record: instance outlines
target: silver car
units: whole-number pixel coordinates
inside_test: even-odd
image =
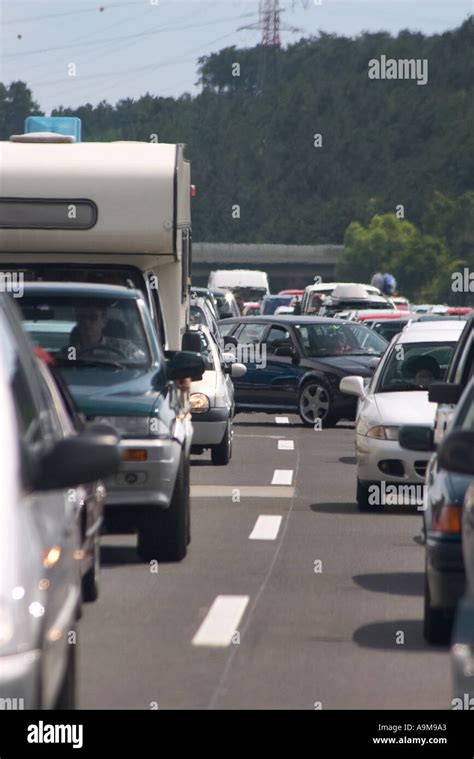
[[[212,463],[216,465],[225,465],[229,463],[232,453],[233,429],[233,419],[235,411],[234,388],[231,377],[242,377],[246,372],[246,366],[236,362],[234,354],[221,352],[221,348],[207,327],[202,325],[190,328],[199,335],[201,342],[201,353],[206,365],[202,380],[191,383],[190,400],[192,411],[193,436],[192,453],[201,453],[206,449],[210,449]]]
[[[402,425],[409,424],[434,425],[436,406],[428,401],[428,388],[433,381],[442,380],[463,327],[463,322],[415,322],[404,329],[399,335],[395,336],[383,357],[367,388],[362,377],[350,376],[343,378],[340,383],[340,391],[359,397],[356,421],[357,501],[360,511],[373,510],[385,505],[400,505],[399,495],[404,505],[415,504],[422,510],[424,503],[424,484],[427,465],[430,457],[430,453],[407,450],[399,445],[399,430]]]
[[[80,600],[81,582],[79,542],[71,492],[79,483],[92,482],[117,470],[120,460],[117,446],[104,436],[78,435],[64,437],[59,418],[28,340],[22,331],[20,322],[12,301],[4,294],[0,300],[0,479],[2,490],[0,509],[0,707],[4,709],[73,708],[76,648],[76,621]]]

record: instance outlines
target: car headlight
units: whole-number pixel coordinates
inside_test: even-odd
[[[102,416],[93,418],[93,422],[108,424],[115,428],[119,435],[127,437],[147,437],[150,433],[150,421],[148,416]]]
[[[190,396],[190,400],[191,408],[194,413],[204,413],[208,411],[210,407],[210,403],[209,399],[205,394],[201,393],[192,393]]]
[[[375,426],[371,428],[366,432],[367,436],[372,438],[386,440],[390,440],[395,441],[399,439],[399,427],[395,426],[383,426]]]

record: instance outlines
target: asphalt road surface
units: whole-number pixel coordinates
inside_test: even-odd
[[[159,564],[157,572],[137,559],[134,535],[102,537],[101,597],[97,603],[86,605],[79,627],[79,707],[97,709],[448,709],[452,698],[448,649],[428,647],[422,637],[423,548],[420,544],[421,514],[397,506],[382,514],[359,514],[355,506],[354,426],[342,423],[332,430],[304,429],[296,416],[249,415],[236,416],[233,461],[226,467],[212,467],[208,454],[192,457],[192,543],[182,564]]]

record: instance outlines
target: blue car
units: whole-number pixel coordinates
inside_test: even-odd
[[[156,337],[147,306],[140,291],[117,286],[58,283],[25,284],[23,297],[19,300],[25,327],[35,342],[53,356],[79,408],[90,422],[112,426],[121,437],[120,445],[122,461],[120,471],[105,483],[107,492],[105,523],[109,530],[116,532],[138,529],[138,553],[144,559],[180,560],[185,556],[190,537],[189,492],[189,457],[192,434],[191,420],[188,408],[187,378],[201,379],[205,363],[197,353],[175,352],[165,357]]]

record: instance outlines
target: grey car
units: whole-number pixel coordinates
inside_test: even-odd
[[[0,704],[3,709],[73,708],[75,691],[76,627],[81,592],[81,570],[78,552],[79,538],[70,491],[81,483],[93,482],[116,471],[119,465],[119,453],[114,438],[89,434],[64,436],[56,409],[28,340],[23,331],[12,300],[4,293],[0,298],[0,477],[2,491],[0,514]]]

